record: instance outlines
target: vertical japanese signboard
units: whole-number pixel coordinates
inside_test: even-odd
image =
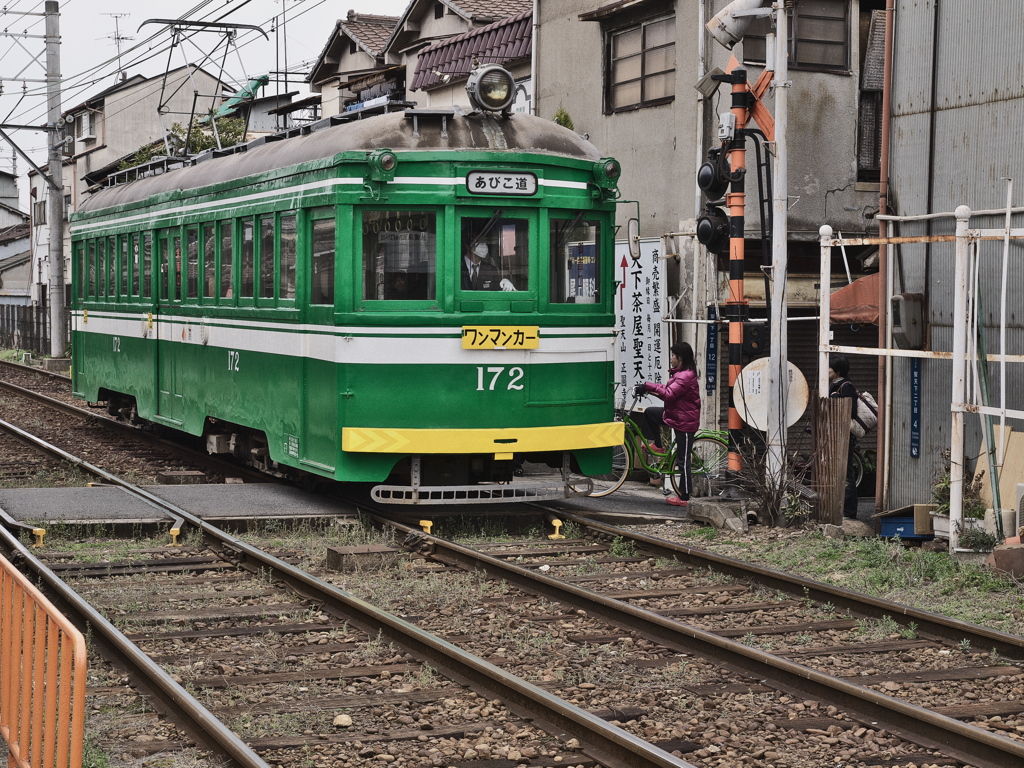
[[[910,456],[914,458],[920,458],[920,445],[921,431],[920,427],[921,417],[921,362],[919,358],[912,358],[910,362],[911,374],[910,385],[911,418],[910,441]]]
[[[707,325],[707,338],[705,350],[705,379],[706,391],[709,395],[715,392],[717,386],[718,354],[719,349],[718,340],[718,323],[712,322]],[[708,305],[708,320],[717,321],[717,311],[715,305]]]
[[[630,256],[626,241],[616,242],[615,258],[617,282],[615,302],[618,335],[616,341],[616,401],[618,408],[630,404],[632,386],[645,381],[665,382],[666,372],[666,357],[670,343],[661,321],[665,305],[664,264],[661,259],[661,239],[640,240],[640,256],[635,260]]]

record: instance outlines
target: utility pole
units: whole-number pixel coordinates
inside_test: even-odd
[[[48,200],[49,241],[48,245],[49,269],[49,308],[51,357],[62,358],[66,353],[66,340],[67,318],[65,298],[64,259],[64,222],[66,210],[62,174],[62,139],[59,16],[59,3],[55,0],[46,0],[45,5],[45,31],[47,98],[47,127],[50,186]]]
[[[774,487],[781,487],[785,463],[787,419],[786,408],[789,393],[787,305],[786,296],[788,264],[788,155],[786,139],[789,83],[788,78],[788,19],[785,0],[779,0],[775,5],[776,22],[774,80],[775,111],[774,115],[775,157],[773,205],[771,314],[770,325],[772,336],[769,352],[768,443],[768,468]],[[829,286],[822,286],[821,291],[827,291]]]

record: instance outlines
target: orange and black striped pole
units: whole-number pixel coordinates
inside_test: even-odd
[[[726,312],[729,320],[728,370],[729,402],[728,424],[729,430],[729,445],[728,468],[731,474],[742,469],[739,450],[743,421],[736,407],[734,386],[740,375],[744,328],[743,322],[748,317],[748,303],[744,296],[744,260],[745,252],[744,229],[745,189],[745,129],[749,116],[749,95],[745,70],[737,68],[731,72],[732,95],[731,111],[735,118],[734,137],[730,145],[729,160],[731,184],[726,200],[729,211],[729,293]]]

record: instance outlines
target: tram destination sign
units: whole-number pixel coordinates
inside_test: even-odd
[[[529,196],[536,195],[538,188],[538,182],[536,174],[525,172],[470,171],[466,177],[466,188],[468,193],[478,195]]]

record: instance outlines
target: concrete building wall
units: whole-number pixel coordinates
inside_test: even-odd
[[[640,201],[641,237],[656,237],[693,222],[697,134],[696,92],[693,88],[697,39],[692,33],[694,17],[676,16],[676,47],[675,100],[668,104],[606,115],[604,111],[604,72],[605,38],[601,23],[579,21],[579,14],[594,10],[597,4],[583,0],[553,0],[539,3],[539,37],[535,40],[537,65],[533,81],[538,114],[551,120],[560,108],[570,115],[576,132],[586,135],[602,152],[619,160],[624,170],[620,185],[623,198]],[[620,221],[635,214],[635,208],[620,205]],[[622,18],[637,18],[633,13]]]

